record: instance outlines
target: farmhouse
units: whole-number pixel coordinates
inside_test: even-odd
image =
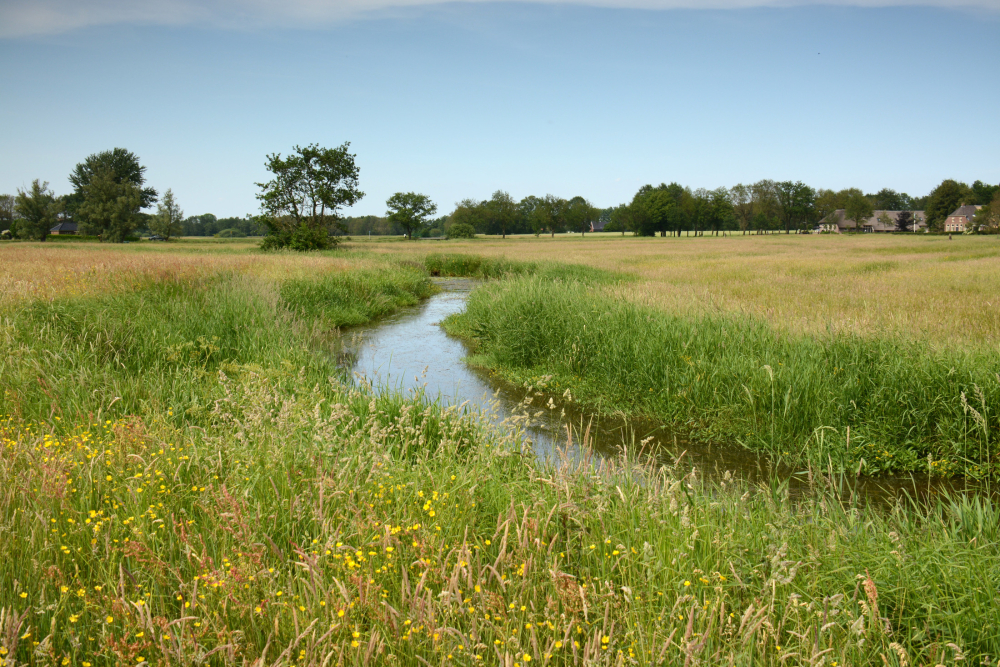
[[[74,235],[78,233],[78,224],[74,222],[61,222],[50,229],[49,233],[52,235]]]
[[[948,216],[945,221],[944,227],[946,232],[951,232],[964,233],[966,229],[982,206],[978,205],[962,205]]]
[[[891,232],[904,231],[898,228],[898,218],[901,211],[875,210],[873,216],[862,221],[862,232]],[[838,209],[821,220],[818,226],[818,231],[841,233],[847,231],[854,231],[858,225],[854,220],[846,218],[845,209]],[[914,222],[918,231],[926,228],[926,217],[924,211],[910,211],[911,217],[905,231],[914,232]]]

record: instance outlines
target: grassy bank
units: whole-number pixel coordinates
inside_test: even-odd
[[[681,316],[634,304],[586,284],[527,276],[486,284],[471,295],[466,312],[445,322],[448,330],[474,342],[476,354],[472,361],[498,372],[507,379],[560,393],[569,389],[576,399],[600,411],[643,415],[680,427],[696,438],[711,441],[734,441],[772,456],[870,474],[891,471],[929,470],[941,474],[961,473],[979,477],[997,473],[1000,400],[997,353],[982,348],[941,350],[895,336],[872,338],[839,333],[785,335],[754,317],[728,314]]]
[[[449,277],[470,277],[484,280],[506,278],[517,276],[533,276],[546,280],[570,280],[591,284],[612,284],[627,278],[623,273],[598,268],[550,260],[538,261],[511,260],[504,257],[492,257],[473,254],[451,253],[435,253],[426,255],[423,259],[423,265],[432,276]]]
[[[288,277],[274,279],[228,270],[187,270],[158,277],[141,274],[125,277],[101,291],[91,289],[49,300],[35,300],[5,309],[0,322],[0,384],[3,388],[2,412],[25,421],[78,420],[93,415],[163,415],[195,417],[204,413],[219,396],[218,373],[241,367],[293,369],[320,383],[338,372],[331,354],[316,351],[336,347],[337,327],[367,322],[432,294],[433,287],[422,269],[384,262],[378,269],[363,264],[354,270],[328,271],[312,278]]]
[[[752,489],[730,479],[716,483],[627,460],[583,467],[544,465],[519,448],[517,431],[489,427],[477,416],[415,396],[350,385],[319,348],[337,322],[379,313],[427,293],[422,270],[392,263],[316,273],[318,258],[282,259],[268,269],[137,272],[100,294],[89,288],[44,299],[22,299],[4,312],[0,438],[0,665],[230,665],[495,664],[514,665],[731,664],[735,665],[996,664],[1000,618],[1000,511],[989,501],[941,501],[931,506],[882,512],[843,504],[826,476],[814,471],[814,495],[791,504],[781,484]]]

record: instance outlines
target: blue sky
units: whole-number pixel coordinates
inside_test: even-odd
[[[285,3],[282,11],[262,9],[267,3],[232,0],[205,4],[6,0],[0,11],[0,156],[0,192],[11,192],[37,178],[48,180],[57,193],[69,192],[68,174],[87,154],[122,145],[140,155],[154,188],[172,188],[186,214],[241,215],[256,211],[254,182],[266,179],[264,155],[310,142],[332,147],[348,140],[357,156],[365,197],[350,214],[384,214],[386,198],[396,191],[423,191],[447,213],[461,197],[485,198],[498,187],[519,198],[529,194],[583,195],[601,207],[627,201],[643,183],[671,182],[710,188],[766,178],[802,180],[815,187],[891,188],[922,196],[944,178],[1000,182],[1000,86],[1000,2],[986,0],[973,7],[825,5],[751,6],[755,0],[718,0],[712,10],[648,0],[645,10],[609,0],[599,5],[496,2],[380,6],[306,0]]]

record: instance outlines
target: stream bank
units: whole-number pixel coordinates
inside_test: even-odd
[[[683,436],[652,420],[592,414],[561,396],[511,384],[482,369],[468,366],[464,360],[469,352],[462,340],[445,334],[439,323],[449,316],[463,311],[469,295],[480,281],[464,278],[433,279],[440,291],[418,305],[402,309],[370,325],[344,331],[346,353],[342,361],[360,378],[376,386],[411,392],[423,390],[429,398],[439,397],[443,404],[466,405],[497,425],[519,425],[524,427],[525,439],[540,459],[551,459],[563,453],[577,459],[592,454],[602,458],[618,456],[627,447],[630,452],[643,452],[682,469],[697,469],[700,475],[722,479],[729,474],[755,484],[787,483],[790,497],[805,497],[814,483],[808,470],[786,465],[739,446],[687,441]],[[858,476],[846,475],[837,477],[840,494],[880,505],[891,505],[904,494],[916,498],[930,498],[942,492],[978,491],[979,487],[964,479],[947,479],[916,473],[907,475]]]

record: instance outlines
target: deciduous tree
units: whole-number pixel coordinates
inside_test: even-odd
[[[912,209],[912,198],[905,193],[901,193],[889,188],[884,188],[874,195],[870,195],[873,205],[876,210],[882,210],[899,211]]]
[[[968,203],[975,205],[989,205],[997,192],[1000,192],[1000,185],[990,185],[985,183],[980,180],[976,180],[970,188],[970,195]]]
[[[855,221],[855,231],[860,233],[864,231],[864,222],[874,214],[874,208],[870,199],[862,193],[858,192],[850,197],[845,207],[845,218]]]
[[[752,224],[758,234],[775,227],[776,213],[778,206],[775,189],[776,185],[774,181],[769,179],[763,179],[750,186],[751,190],[751,196],[754,202],[754,216]]]
[[[21,238],[41,241],[45,241],[51,228],[56,224],[60,205],[53,193],[48,187],[48,183],[35,179],[28,190],[18,190],[13,209],[20,219],[17,226],[17,236]]]
[[[565,209],[565,218],[567,228],[573,231],[577,231],[583,234],[590,230],[596,221],[600,211],[589,203],[590,202],[581,196],[576,196],[567,202]]]
[[[734,211],[730,196],[729,190],[723,187],[708,192],[709,206],[707,220],[709,228],[717,235],[722,230],[726,229],[734,219]]]
[[[902,232],[906,232],[911,230],[911,227],[915,221],[911,212],[907,210],[904,210],[899,212],[896,219],[896,230]]]
[[[168,188],[164,194],[162,200],[158,205],[157,213],[150,220],[150,230],[167,240],[174,236],[179,235],[182,231],[184,217],[183,212],[176,203],[171,189]]]
[[[518,205],[506,191],[498,190],[493,193],[491,198],[486,204],[487,213],[490,219],[491,225],[500,231],[501,236],[505,239],[507,231],[515,224],[519,214]]]
[[[631,204],[622,204],[612,209],[610,213],[610,221],[604,231],[620,231],[623,237],[626,231],[632,231],[635,235],[638,229],[636,212]]]
[[[926,214],[926,222],[930,231],[941,231],[945,220],[950,213],[960,206],[969,195],[969,189],[967,185],[953,180],[947,179],[937,186],[928,197],[925,210]]]
[[[424,225],[427,219],[437,211],[437,207],[428,196],[412,192],[405,193],[397,192],[388,199],[386,203],[388,210],[387,216],[390,221],[400,225],[408,238],[413,239],[413,232],[419,232]]]
[[[991,201],[976,213],[974,220],[977,233],[990,234],[995,234],[1000,233],[1000,188],[997,188]]]
[[[843,208],[836,191],[821,188],[817,190],[814,208],[816,216],[820,220],[825,220],[838,209]]]
[[[87,223],[80,210],[85,200],[85,190],[98,173],[108,174],[117,183],[131,182],[139,191],[139,209],[146,208],[156,202],[158,194],[155,188],[145,186],[145,175],[146,167],[140,164],[138,156],[124,148],[116,148],[89,155],[83,162],[77,164],[69,178],[74,188],[74,192],[67,196],[66,209],[78,223]]]
[[[141,188],[130,180],[118,180],[114,172],[108,168],[100,168],[81,189],[83,201],[76,210],[80,220],[79,229],[84,233],[99,236],[102,242],[122,242],[135,230],[140,221],[139,213],[143,203],[143,193]]]
[[[0,196],[0,232],[9,229],[14,219],[15,211],[15,197],[11,195],[5,194]]]
[[[486,202],[481,202],[473,198],[468,198],[456,203],[454,212],[448,217],[448,221],[445,227],[446,233],[451,226],[457,224],[469,224],[476,232],[486,233],[488,224],[488,221],[485,209]]]
[[[348,152],[349,141],[336,148],[322,148],[315,144],[294,147],[293,152],[285,158],[276,153],[267,156],[266,168],[275,176],[271,181],[256,184],[261,190],[256,196],[261,203],[262,214],[259,220],[270,229],[261,246],[267,249],[286,247],[298,250],[309,250],[325,248],[337,244],[338,238],[329,236],[331,231],[344,229],[339,214],[339,208],[353,205],[365,195],[358,187],[359,170],[355,162],[356,156]]]
[[[738,184],[730,189],[730,198],[739,229],[745,234],[750,227],[752,221],[755,213],[754,208],[755,204],[750,187],[742,184]]]
[[[778,217],[788,234],[793,226],[798,227],[806,226],[813,218],[815,207],[816,194],[814,190],[800,181],[795,182],[789,181],[783,181],[775,184],[774,192]]]
[[[563,230],[565,223],[565,214],[567,203],[565,199],[549,194],[542,199],[536,199],[528,217],[528,221],[535,236],[539,236],[542,231],[549,231],[553,238],[555,232]]]

